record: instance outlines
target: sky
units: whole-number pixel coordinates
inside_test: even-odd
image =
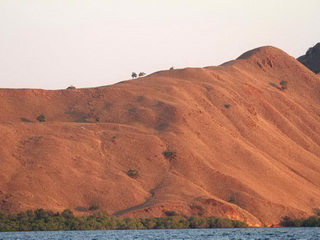
[[[0,88],[24,88],[63,89],[73,84],[78,88],[102,86],[130,79],[132,72],[144,72],[148,74],[173,67],[177,68],[215,66],[236,58],[246,51],[261,46],[270,45],[280,48],[293,57],[299,57],[320,40],[320,12],[320,0],[314,0],[207,0],[0,0]]]

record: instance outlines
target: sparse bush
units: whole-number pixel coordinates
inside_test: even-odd
[[[175,159],[177,154],[176,155],[176,151],[172,150],[167,150],[163,152],[162,151],[163,156],[167,159],[169,160],[173,160]]]
[[[145,99],[144,96],[140,96],[138,97],[137,98],[137,102],[140,102],[144,100]]]
[[[271,86],[276,88],[282,91],[285,91],[283,90],[287,89],[288,86],[288,82],[284,80],[279,82],[280,86],[280,87],[276,84],[271,82],[269,83]]]
[[[235,204],[237,203],[237,200],[235,196],[231,196],[228,201],[229,202]]]
[[[142,77],[146,75],[146,73],[142,72],[140,72],[139,75],[139,77]]]
[[[70,86],[66,88],[68,89],[76,89],[76,87],[72,85],[70,85]]]
[[[138,75],[134,72],[133,71],[131,77],[134,78],[138,77],[136,76]]]
[[[73,213],[70,209],[66,209],[60,214],[65,218],[67,219],[70,218],[68,219],[73,218],[75,217]]]
[[[194,210],[194,212],[195,210],[198,216],[202,216],[206,214],[207,212],[207,211],[203,206],[194,204],[190,206],[190,209]]]
[[[319,216],[320,218],[320,209],[318,208],[316,209],[314,209],[314,213],[317,215],[315,216]]]
[[[127,171],[126,174],[130,177],[134,178],[138,176],[139,175],[138,171],[134,169],[131,169]]]
[[[33,122],[29,120],[30,119],[24,118],[20,118],[21,121],[26,122]]]
[[[229,104],[224,104],[224,107],[228,109],[229,108],[232,106]]]
[[[271,86],[280,90],[282,89],[276,84],[271,82],[269,83],[270,85]]]
[[[166,216],[177,216],[178,214],[174,211],[166,211],[164,212]]]
[[[88,209],[84,207],[80,206],[78,206],[73,209],[79,212],[87,212]]]
[[[167,123],[160,123],[155,129],[159,131],[162,131],[168,128],[169,126],[169,124]]]
[[[174,70],[174,69],[173,65],[170,69],[170,70]]]
[[[288,83],[288,82],[284,80],[280,82],[281,88],[280,88],[282,91],[286,89],[287,89]]]
[[[46,120],[45,121],[45,116],[44,115],[40,115],[35,119],[40,122],[45,122]]]
[[[91,205],[89,208],[90,211],[94,211],[99,209],[99,206],[97,205]]]

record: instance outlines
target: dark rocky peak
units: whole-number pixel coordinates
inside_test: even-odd
[[[299,57],[299,58],[296,59],[303,64],[308,68],[315,73],[320,73],[320,43],[317,43],[315,46],[308,49],[305,55]]]

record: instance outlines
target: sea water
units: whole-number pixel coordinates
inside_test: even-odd
[[[283,240],[306,240],[304,239],[315,240],[320,239],[320,228],[247,228],[245,229],[181,229],[147,230],[128,230],[84,231],[54,231],[32,232],[4,232],[0,233],[0,240],[90,240],[135,239],[148,239],[152,240],[159,239],[157,240],[166,239],[193,239],[200,240],[204,239],[239,240],[269,240],[274,239]]]

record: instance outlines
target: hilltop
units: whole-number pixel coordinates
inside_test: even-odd
[[[318,43],[313,47],[309,48],[305,55],[299,57],[299,58],[296,59],[303,64],[312,71],[316,73],[320,73],[320,43]]]
[[[8,212],[17,212],[29,209],[43,208],[58,211],[68,208],[81,215],[94,204],[114,215],[141,217],[156,217],[171,214],[227,217],[232,219],[244,221],[253,226],[276,224],[285,216],[296,218],[306,217],[313,214],[314,209],[320,208],[320,78],[292,57],[278,48],[267,46],[246,52],[237,59],[215,67],[177,69],[158,72],[142,78],[121,82],[115,85],[84,89],[49,90],[29,89],[0,89],[1,112],[0,119],[0,155],[2,170],[0,174],[0,210]],[[36,121],[39,115],[45,116],[45,122]]]

